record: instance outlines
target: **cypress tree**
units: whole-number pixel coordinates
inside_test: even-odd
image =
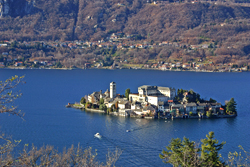
[[[130,89],[129,88],[125,90],[125,96],[127,99],[128,101],[129,99]]]
[[[232,113],[236,113],[237,112],[236,109],[236,103],[234,99],[235,98],[231,98],[230,100],[226,105],[226,112],[231,114]]]

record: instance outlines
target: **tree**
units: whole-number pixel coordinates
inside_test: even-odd
[[[178,138],[174,139],[171,140],[169,145],[166,148],[168,149],[161,152],[163,153],[159,155],[161,159],[163,159],[164,164],[165,163],[169,163],[176,167],[185,167],[212,166],[225,166],[225,163],[220,160],[220,155],[218,152],[223,148],[224,142],[220,144],[218,144],[218,140],[214,139],[214,132],[209,132],[209,134],[205,136],[208,138],[206,138],[201,140],[202,144],[200,148],[194,141],[190,141],[188,138],[184,137],[182,141]]]
[[[91,147],[84,149],[78,145],[78,147],[74,147],[73,145],[62,153],[58,153],[58,150],[54,149],[53,146],[44,146],[40,148],[38,148],[33,145],[32,144],[31,149],[28,149],[28,145],[25,145],[24,148],[20,154],[19,158],[15,158],[10,155],[8,159],[2,156],[0,158],[0,166],[55,166],[78,166],[101,167],[105,166],[108,167],[115,166],[116,161],[117,161],[121,154],[121,150],[117,149],[113,152],[108,151],[106,163],[102,163],[97,160],[97,154],[96,150],[94,151],[93,152]]]
[[[243,152],[244,153],[240,152],[236,152],[236,151],[232,153],[233,152],[229,152],[228,155],[228,166],[231,167],[236,167],[234,166],[241,167],[248,167],[250,163],[250,156],[249,152],[247,152],[240,144],[239,147]]]
[[[206,115],[207,117],[211,117],[212,115],[212,111],[210,110],[208,111],[206,111]]]
[[[202,143],[201,148],[202,146],[201,153],[201,157],[200,157],[202,161],[202,166],[224,166],[224,161],[223,163],[220,159],[221,156],[218,152],[222,149],[225,142],[220,143],[222,144],[217,144],[219,143],[218,140],[214,139],[214,132],[210,132],[208,133],[210,134],[206,135],[207,139],[202,139],[201,141]]]
[[[11,44],[12,49],[13,48],[16,48],[18,43],[17,41],[13,41]]]
[[[198,160],[198,153],[200,150],[200,149],[195,147],[195,142],[189,140],[188,138],[184,137],[182,142],[179,138],[171,140],[169,146],[165,147],[167,148],[166,152],[164,149],[162,152],[163,153],[159,155],[162,160],[163,158],[163,162],[172,164],[174,166],[198,166],[199,161]]]
[[[85,105],[85,108],[91,108],[92,107],[92,103],[91,102],[87,102]]]
[[[127,99],[128,101],[129,99],[130,89],[129,88],[125,90],[125,96]]]
[[[21,77],[15,76],[11,78],[6,80],[5,82],[0,81],[0,113],[8,113],[14,115],[16,115],[21,117],[24,115],[19,111],[17,111],[17,107],[13,105],[14,100],[20,97],[21,97],[22,94],[19,92],[12,92],[12,89],[16,87],[21,83],[25,83],[23,80],[24,77],[23,76]]]
[[[216,103],[217,101],[211,98],[209,100],[210,103]]]
[[[63,67],[60,61],[58,61],[55,65],[56,68],[62,68]]]
[[[80,101],[81,104],[85,104],[86,102],[86,100],[83,96]]]
[[[102,110],[106,111],[107,110],[107,106],[105,104],[101,104],[100,106],[99,104],[99,109]]]
[[[104,99],[102,97],[99,102],[100,106],[102,104],[104,104]]]
[[[195,93],[192,89],[187,92],[193,95]]]
[[[176,97],[177,101],[181,102],[184,96],[184,94],[183,96],[184,92],[187,92],[187,90],[179,89],[177,91],[177,99]]]
[[[229,114],[235,113],[236,115],[237,112],[236,107],[236,103],[234,99],[235,98],[231,98],[230,100],[226,105],[226,112]]]
[[[13,89],[19,85],[20,83],[24,83],[23,78],[23,77],[14,76],[4,82],[0,81],[0,113],[6,113],[14,115],[16,115],[22,118],[23,116],[23,114],[19,111],[18,111],[16,106],[13,105],[14,100],[20,97],[21,97],[22,94],[19,92],[12,92],[12,88]],[[21,141],[12,141],[10,137],[5,137],[7,136],[3,133],[0,133],[0,143],[1,141],[0,150],[0,166],[10,166],[11,163],[9,162],[13,162],[14,158],[11,155],[11,154],[13,150],[20,142]]]
[[[203,100],[200,98],[200,94],[197,93],[196,96],[196,101],[195,99],[196,103],[198,103]]]

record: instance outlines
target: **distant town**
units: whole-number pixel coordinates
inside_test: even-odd
[[[0,13],[2,23],[0,27],[1,31],[0,52],[0,68],[26,68],[73,69],[77,68],[86,69],[90,68],[107,69],[147,69],[181,71],[214,72],[241,72],[250,70],[250,56],[249,33],[250,21],[247,14],[250,4],[242,0],[232,1],[227,0],[223,1],[188,0],[184,1],[175,0],[171,1],[160,0],[156,1],[148,0],[140,1],[140,5],[137,1],[111,1],[106,6],[107,2],[98,3],[94,1],[89,1],[79,6],[82,10],[78,10],[75,6],[76,1],[60,1],[53,7],[48,3],[30,3],[28,8],[24,3],[17,8],[15,3],[2,3]],[[25,15],[19,17],[17,13],[22,13]],[[63,5],[69,6],[62,10]],[[20,9],[30,9],[25,12]],[[26,26],[33,22],[32,26]],[[100,7],[103,11],[98,10]]]
[[[209,100],[205,100],[200,97],[200,95],[192,90],[188,90],[178,89],[176,94],[176,89],[174,88],[155,86],[151,86],[145,85],[138,87],[138,92],[134,93],[131,93],[129,88],[125,91],[125,95],[121,95],[116,93],[116,83],[111,81],[110,85],[110,89],[104,92],[100,91],[87,95],[81,99],[80,103],[71,104],[69,103],[66,107],[71,107],[83,109],[87,111],[100,112],[111,114],[119,116],[126,116],[144,118],[160,118],[164,119],[173,118],[224,118],[233,117],[237,116],[236,103],[233,98],[232,98],[223,105],[215,100],[211,98]]]
[[[177,60],[173,62],[170,62],[151,60],[144,64],[139,63],[135,63],[130,60],[110,60],[104,61],[95,57],[85,61],[79,59],[77,60],[72,59],[68,60],[63,59],[54,55],[45,55],[45,52],[52,52],[57,49],[67,49],[70,51],[75,49],[82,50],[90,48],[95,50],[100,49],[113,52],[113,50],[119,51],[120,50],[147,49],[153,48],[176,47],[185,49],[189,52],[193,52],[198,49],[206,49],[215,47],[219,47],[214,44],[188,45],[176,42],[165,41],[160,43],[147,42],[146,40],[141,43],[131,42],[123,42],[122,40],[133,38],[136,39],[141,37],[135,35],[125,34],[121,33],[112,33],[105,41],[103,40],[93,42],[85,41],[70,41],[62,42],[58,41],[52,42],[43,42],[39,41],[29,42],[4,41],[0,42],[0,48],[2,51],[0,54],[0,68],[51,68],[49,69],[58,68],[64,68],[68,69],[77,68],[90,69],[88,68],[109,69],[145,69],[181,71],[189,71],[212,72],[236,72],[249,71],[249,66],[239,66],[233,63],[221,63],[215,64],[215,62],[210,62],[202,58],[192,61],[184,63]],[[33,54],[32,50],[37,50]],[[31,56],[36,53],[37,55]]]

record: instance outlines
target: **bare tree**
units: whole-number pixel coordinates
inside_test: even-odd
[[[10,137],[6,137],[3,133],[0,136],[0,166],[8,167],[11,166],[37,166],[50,167],[48,166],[58,167],[62,166],[69,167],[101,167],[106,166],[110,167],[115,165],[121,154],[121,150],[117,149],[113,152],[108,151],[106,163],[99,162],[96,157],[97,155],[96,151],[93,152],[91,147],[84,149],[79,145],[76,148],[72,145],[68,150],[64,149],[63,153],[59,153],[58,150],[54,149],[53,146],[45,146],[38,148],[33,145],[30,147],[26,144],[23,149],[18,156],[14,156],[14,149],[21,141],[12,140]],[[20,92],[12,92],[12,90],[20,84],[25,82],[23,81],[23,77],[14,76],[4,82],[0,81],[0,113],[6,113],[18,116],[22,118],[23,114],[19,111],[17,111],[17,107],[12,105],[14,100],[22,95]]]
[[[5,82],[1,81],[0,82],[0,113],[6,113],[19,116],[20,116],[22,119],[23,115],[20,111],[18,111],[16,106],[13,105],[13,101],[18,98],[21,97],[22,94],[19,92],[13,92],[11,91],[21,83],[25,83],[23,81],[23,77],[22,77],[15,76],[11,78],[6,80]],[[1,141],[0,150],[0,166],[7,166],[11,165],[14,159],[12,155],[12,152],[14,148],[15,147],[21,142],[19,141],[14,141],[3,133],[1,133],[0,136],[0,143]]]
[[[16,115],[21,117],[24,115],[19,111],[17,111],[17,107],[15,106],[13,106],[13,101],[18,98],[21,97],[22,94],[19,92],[13,92],[11,91],[21,83],[24,83],[23,78],[24,77],[22,77],[15,76],[11,78],[6,80],[5,82],[0,81],[0,113],[10,113],[8,114]]]

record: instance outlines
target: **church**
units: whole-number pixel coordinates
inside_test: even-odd
[[[149,103],[154,105],[157,106],[159,105],[159,102],[166,102],[169,100],[173,100],[176,95],[176,91],[175,88],[164,87],[156,86],[152,86],[145,85],[138,87],[138,93],[136,94],[129,94],[129,99],[131,102],[135,102],[135,101],[143,103]]]
[[[88,101],[92,103],[98,103],[100,100],[102,98],[106,100],[111,100],[111,101],[115,99],[117,95],[116,92],[116,84],[115,82],[111,82],[110,85],[110,91],[108,90],[104,93],[103,94],[101,89],[99,92],[93,92],[92,94],[88,95]]]

